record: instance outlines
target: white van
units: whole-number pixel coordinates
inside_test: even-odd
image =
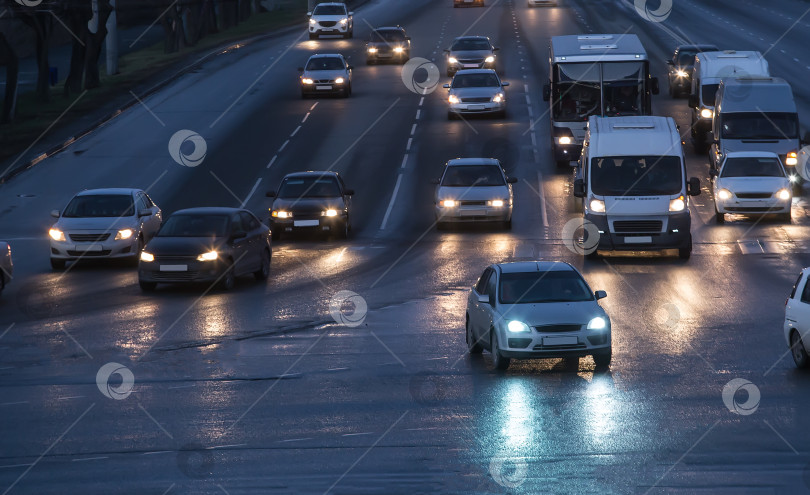
[[[693,177],[687,181],[682,141],[673,118],[652,116],[618,117],[594,117],[590,118],[574,185],[574,195],[582,199],[585,220],[596,225],[600,238],[596,249],[587,256],[598,257],[598,250],[625,251],[637,251],[677,249],[681,259],[689,259],[692,250],[691,221],[688,196],[700,195],[700,180]]]
[[[711,131],[716,95],[722,79],[732,77],[769,76],[769,65],[760,52],[756,51],[739,51],[728,50],[720,52],[709,52],[699,53],[695,60],[689,103],[691,110],[691,134],[697,146],[704,149],[707,142],[707,133]]]

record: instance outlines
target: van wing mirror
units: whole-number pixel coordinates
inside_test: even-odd
[[[606,291],[602,290],[598,290],[596,291],[595,291],[594,295],[597,300],[602,299],[607,297],[607,295]]]
[[[514,184],[518,182],[518,178],[514,177],[508,177],[507,179],[507,183],[512,184]]]
[[[481,303],[486,304],[490,304],[490,299],[488,294],[480,294],[482,295],[478,295],[478,302]]]
[[[652,77],[651,80],[651,93],[654,95],[658,95],[660,91],[659,79],[656,77]]]
[[[808,131],[803,134],[801,145],[802,147],[810,145],[810,131]]]
[[[573,192],[574,196],[578,198],[584,198],[586,194],[585,193],[585,186],[584,179],[579,178],[574,180]]]
[[[692,94],[689,97],[688,101],[688,105],[693,108],[697,108],[699,106],[699,102],[698,95]]]
[[[691,196],[696,196],[700,195],[701,191],[700,185],[700,181],[697,177],[693,177],[689,179],[688,186],[688,194]]]
[[[50,213],[51,216],[55,218],[59,218],[60,216],[60,211],[58,210],[52,210]]]

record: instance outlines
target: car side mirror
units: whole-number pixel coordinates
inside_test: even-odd
[[[688,194],[691,196],[696,196],[700,195],[701,191],[700,186],[700,181],[697,177],[693,177],[689,179],[688,186]]]
[[[265,194],[266,197],[271,198],[275,197],[276,195],[275,191],[267,191]]]
[[[450,88],[450,84],[446,83],[441,87],[448,89]]]
[[[55,218],[59,218],[60,217],[60,213],[59,210],[52,210],[50,213],[51,216]]]
[[[490,304],[490,299],[488,294],[478,295],[478,302],[481,303],[486,304]]]
[[[411,41],[411,37],[410,36],[406,36],[405,39],[407,41]]]
[[[312,13],[311,11],[309,12],[307,12],[306,15],[307,17],[311,17]]]
[[[443,52],[448,53],[451,51],[448,49],[443,49]]]
[[[506,81],[508,82],[502,82],[501,85],[502,87],[506,87],[510,86],[510,82]]]
[[[347,69],[350,70],[351,70],[355,67],[351,65],[347,65]]]
[[[296,69],[300,72],[304,72],[304,68],[303,67],[299,67]]]
[[[550,99],[550,85],[546,83],[543,87],[543,94],[542,92],[543,101],[549,101]]]
[[[518,179],[514,177],[508,177],[507,179],[507,183],[513,184],[518,182]]]
[[[440,183],[440,179],[436,178],[432,179],[431,179],[430,183],[435,185],[439,185]]]
[[[586,194],[585,193],[585,186],[584,179],[579,178],[574,181],[573,192],[574,196],[578,198],[584,198]]]
[[[674,64],[673,60],[669,59],[667,59],[666,62],[666,64],[670,66],[674,66]]]
[[[654,95],[658,95],[660,91],[659,79],[656,77],[652,77],[651,80],[651,93]]]
[[[688,101],[688,105],[693,108],[695,108],[699,107],[699,100],[698,95],[691,94],[689,97]]]
[[[353,14],[353,10],[352,12],[348,12],[348,16],[351,16],[349,17],[353,16],[354,12]]]
[[[152,211],[147,209],[143,209],[138,211],[138,217],[147,217],[152,215]]]
[[[236,232],[231,234],[230,239],[231,242],[238,240],[243,239],[247,237],[247,233],[245,232]]]
[[[346,189],[344,192],[345,195],[349,196],[353,196],[355,193],[356,192],[352,189]]]
[[[492,50],[493,52],[498,51],[501,49],[498,47],[493,47]]]
[[[598,290],[596,291],[595,291],[594,295],[597,300],[599,300],[607,297],[607,295],[606,291],[602,290]]]

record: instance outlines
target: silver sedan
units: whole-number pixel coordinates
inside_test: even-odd
[[[506,176],[498,160],[490,158],[461,158],[447,161],[442,177],[433,182],[437,185],[434,199],[437,227],[443,229],[448,223],[485,222],[500,222],[507,228],[511,227],[513,203],[513,193],[512,186],[517,180]]]
[[[462,70],[456,73],[451,83],[442,85],[448,89],[448,118],[452,120],[461,114],[494,114],[502,118],[506,116],[506,95],[503,88],[509,86],[509,82],[502,82],[495,71],[490,69],[475,69],[471,70]]]
[[[568,263],[539,261],[496,264],[487,268],[469,293],[466,314],[466,340],[470,354],[478,354],[487,348],[492,354],[494,367],[499,370],[507,369],[512,359],[553,358],[578,359],[583,356],[592,355],[597,368],[606,368],[610,364],[612,355],[610,319],[597,300],[606,297],[605,291],[592,291],[580,273]]]

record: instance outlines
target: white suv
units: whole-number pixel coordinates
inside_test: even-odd
[[[318,4],[313,11],[307,13],[309,20],[309,39],[318,39],[322,34],[331,35],[341,35],[345,38],[352,38],[353,34],[353,12],[349,12],[345,3],[332,2]]]

